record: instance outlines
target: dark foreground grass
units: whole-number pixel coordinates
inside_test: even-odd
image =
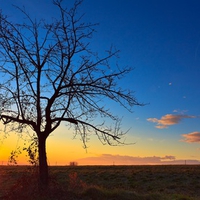
[[[71,167],[67,166],[57,167],[50,167],[50,183],[48,188],[42,190],[38,190],[37,183],[37,170],[34,168],[30,168],[18,166],[14,167],[9,166],[9,167],[4,166],[0,167],[0,199],[5,200],[22,199],[37,200],[82,200],[104,200],[108,199],[119,200],[196,200],[200,199],[200,166],[190,165],[178,165],[174,166],[169,166],[81,166]]]

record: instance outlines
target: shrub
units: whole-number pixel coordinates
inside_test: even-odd
[[[69,184],[68,189],[71,191],[79,193],[83,191],[82,190],[86,187],[87,187],[86,183],[85,183],[81,180],[78,178],[78,174],[75,172],[71,172],[69,175]]]

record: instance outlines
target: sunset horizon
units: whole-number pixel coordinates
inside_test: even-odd
[[[191,164],[200,164],[200,93],[200,25],[200,2],[196,1],[152,1],[120,0],[116,1],[110,0],[93,1],[84,0],[80,6],[78,13],[84,13],[83,22],[99,23],[90,42],[89,48],[101,56],[106,55],[106,50],[111,48],[120,50],[119,55],[110,60],[110,72],[116,70],[118,66],[129,66],[133,68],[118,84],[123,89],[131,89],[139,103],[144,103],[144,106],[134,106],[130,112],[118,103],[102,99],[98,103],[102,104],[115,116],[122,119],[120,128],[125,134],[120,140],[119,146],[110,146],[100,142],[95,132],[90,132],[85,145],[80,135],[76,135],[70,127],[70,122],[63,123],[48,136],[46,145],[47,153],[47,159],[49,166],[58,165],[67,165],[71,162],[76,162],[80,165],[127,165],[134,165]],[[17,158],[18,165],[28,163],[28,158],[23,148],[27,146],[33,133],[32,128],[29,133],[6,132],[1,121],[0,144],[0,164],[7,165],[11,151],[17,151],[19,147],[22,152]],[[28,14],[34,19],[45,19],[49,22],[59,15],[51,1],[30,1],[18,0],[14,3],[20,8],[25,7]],[[1,5],[2,12],[7,15],[9,20],[17,23],[24,19],[20,11],[14,7],[10,1],[3,1]],[[107,122],[108,127],[114,125],[112,121],[95,116],[93,122],[98,125]],[[64,6],[71,7],[71,2],[63,1]],[[41,38],[44,36],[41,31]]]

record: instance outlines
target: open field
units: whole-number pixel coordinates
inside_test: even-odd
[[[170,165],[168,166],[76,166],[72,167],[68,166],[60,166],[50,167],[50,184],[48,189],[38,192],[37,183],[37,177],[35,169],[22,166],[0,166],[0,199],[32,199],[40,200],[53,199],[51,200],[59,199],[57,200],[68,199],[72,200],[79,199],[88,200],[97,199],[101,200],[106,199],[127,200],[131,199],[136,200],[192,200],[196,200],[200,199],[200,165]]]

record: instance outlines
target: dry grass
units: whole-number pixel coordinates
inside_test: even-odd
[[[21,199],[54,200],[58,199],[60,200],[69,199],[74,200],[78,199],[89,200],[97,199],[134,200],[195,200],[200,199],[200,166],[191,165],[179,166],[174,166],[169,166],[78,166],[72,167],[68,166],[58,167],[50,167],[50,184],[48,190],[38,191],[37,184],[36,172],[31,169],[31,168],[27,170],[27,167],[0,167],[0,199],[10,200],[15,199]]]

